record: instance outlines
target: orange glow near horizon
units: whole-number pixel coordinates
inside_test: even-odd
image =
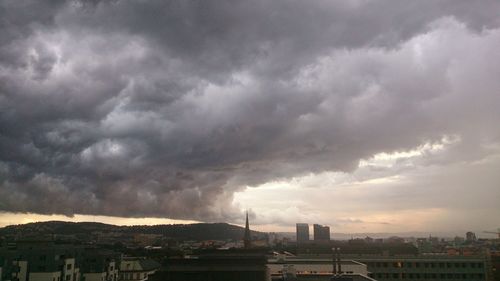
[[[118,225],[146,225],[169,224],[183,224],[198,223],[198,221],[190,220],[178,220],[163,218],[127,218],[121,217],[101,216],[83,215],[77,214],[72,217],[61,215],[46,215],[30,213],[18,213],[0,212],[0,228],[8,225],[32,223],[32,222],[55,221],[86,222],[97,222]]]

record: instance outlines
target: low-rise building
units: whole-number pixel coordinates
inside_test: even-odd
[[[114,252],[110,251],[97,250],[93,250],[85,254],[83,259],[82,266],[82,281],[117,281],[119,276],[119,271],[118,264],[120,256]]]
[[[285,272],[292,270],[296,274],[322,274],[332,276],[333,272],[333,263],[331,258],[311,258],[289,257],[284,258],[279,257],[268,259],[267,267],[269,267],[271,275],[281,275]],[[341,260],[340,263],[342,272],[348,274],[358,274],[368,276],[368,270],[366,265],[357,261],[351,260]]]
[[[148,259],[139,257],[123,257],[120,264],[120,274],[119,280],[136,281],[143,281],[148,280],[149,275],[153,274],[160,268],[160,264],[155,261]]]
[[[118,281],[118,264],[120,256],[109,251],[107,252],[94,248],[86,248],[82,246],[67,245],[58,245],[45,241],[29,241],[25,242],[21,241],[0,248],[0,266],[2,269],[0,273],[0,281]]]
[[[0,255],[2,262],[2,280],[7,281],[80,281],[80,272],[75,257],[79,253],[76,249],[52,244],[45,241],[28,241],[26,242],[20,242],[15,244],[0,248]]]
[[[369,272],[368,276],[372,277],[380,281],[413,280],[442,281],[440,280],[453,281],[465,280],[468,281],[482,281],[486,280],[487,270],[485,263],[485,258],[480,256],[474,257],[468,257],[460,256],[452,257],[444,255],[422,255],[418,256],[366,257],[361,257],[356,260],[366,264]]]

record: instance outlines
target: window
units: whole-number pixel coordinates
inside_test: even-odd
[[[65,281],[66,280],[67,281],[71,280],[71,275],[70,274],[66,275]]]
[[[72,268],[72,264],[67,264],[67,268],[66,266],[67,270],[71,270]]]

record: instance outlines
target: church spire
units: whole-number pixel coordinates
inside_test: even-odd
[[[245,230],[243,242],[244,242],[244,248],[247,249],[251,247],[251,235],[249,225],[248,214],[248,210],[246,213],[246,217]]]

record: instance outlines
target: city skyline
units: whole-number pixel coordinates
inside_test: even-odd
[[[382,1],[361,0],[273,1],[136,1],[0,1],[0,225],[49,220],[96,221],[123,225],[172,223],[221,222],[244,225],[246,211],[255,230],[294,232],[297,222],[330,226],[330,233],[399,233],[410,232],[463,234],[473,230],[480,238],[482,231],[496,231],[500,226],[500,125],[500,51],[500,2],[492,0],[477,2],[462,0]]]

